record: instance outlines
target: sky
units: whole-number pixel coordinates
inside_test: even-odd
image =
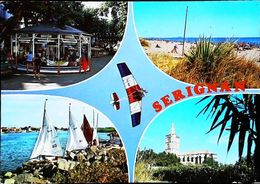
[[[165,136],[170,133],[173,122],[175,129],[176,133],[180,138],[180,153],[198,150],[197,151],[207,150],[217,154],[217,161],[228,164],[231,163],[235,163],[238,159],[238,136],[235,137],[233,144],[230,150],[227,155],[227,144],[229,137],[229,131],[224,131],[221,139],[217,145],[217,141],[219,134],[219,128],[207,134],[213,120],[211,119],[206,120],[207,115],[201,115],[196,118],[197,115],[203,107],[207,104],[208,100],[199,104],[195,105],[202,97],[199,97],[184,101],[172,106],[166,110],[154,119],[143,134],[143,137],[140,142],[140,149],[152,149],[157,153],[165,151]],[[246,147],[244,147],[244,155],[246,152]]]
[[[82,4],[83,4],[85,8],[100,8],[101,6],[105,1],[83,1]],[[100,18],[110,20],[112,20],[111,10],[110,8],[108,15],[106,16],[100,16]]]
[[[168,37],[183,37],[186,7],[188,5],[188,15],[187,22],[186,37],[198,37],[204,35],[214,37],[260,37],[260,1],[216,1],[212,2],[206,1],[199,1],[195,2],[134,2],[134,15],[136,27],[139,37],[159,37],[163,38]]]
[[[44,106],[45,99],[49,99],[46,104],[46,109],[47,115],[50,121],[52,121],[53,125],[59,127],[68,127],[69,111],[69,103],[71,103],[71,113],[74,118],[77,125],[81,125],[83,121],[83,114],[85,114],[92,127],[93,125],[93,108],[95,111],[95,118],[98,112],[98,127],[114,127],[111,121],[106,117],[99,111],[88,105],[82,102],[75,100],[67,98],[55,96],[39,95],[1,95],[1,127],[20,127],[29,126],[40,127],[42,123],[43,110]]]
[[[100,7],[103,2],[101,1],[93,1],[87,2],[89,1],[83,1],[82,4],[84,4],[84,7],[91,8],[100,8]]]

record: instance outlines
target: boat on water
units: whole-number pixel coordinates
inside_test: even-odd
[[[48,118],[46,110],[46,106],[47,100],[46,98],[44,105],[44,109],[43,116],[42,125],[39,132],[37,140],[31,155],[30,160],[34,159],[39,160],[47,158],[54,158],[58,156],[63,156],[63,153],[61,145],[58,137],[55,128],[52,123]]]
[[[99,146],[99,140],[97,131],[98,127],[98,113],[95,122],[94,110],[93,113],[93,127],[91,127],[85,115],[81,127],[79,127],[76,121],[71,112],[71,104],[69,104],[69,123],[68,136],[66,145],[65,152],[63,152],[56,130],[52,123],[49,119],[47,115],[46,108],[47,98],[44,104],[44,109],[42,125],[39,132],[37,140],[31,155],[30,160],[38,160],[49,159],[49,160],[66,157],[69,157],[71,152],[76,152],[87,149],[91,146]]]
[[[66,147],[66,153],[71,151],[78,150],[83,150],[87,148],[88,147],[88,143],[84,136],[83,131],[78,127],[77,126],[74,119],[70,108],[71,104],[69,104],[69,132]]]

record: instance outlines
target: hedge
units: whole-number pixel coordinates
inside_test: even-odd
[[[199,166],[185,165],[181,165],[183,166],[178,166],[167,168],[154,170],[153,175],[154,180],[167,181],[181,183],[230,183],[234,182],[251,183],[254,181],[254,172],[252,168],[248,167],[245,165],[223,165],[216,168],[204,165]]]

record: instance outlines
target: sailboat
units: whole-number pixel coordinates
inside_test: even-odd
[[[98,127],[98,113],[97,116],[97,121],[96,122],[94,121],[95,117],[94,114],[95,116],[94,109],[93,112],[93,132],[92,145],[100,146],[99,145],[99,140],[97,131]]]
[[[88,146],[88,144],[85,138],[84,137],[83,133],[79,127],[77,127],[77,126],[71,112],[70,107],[71,104],[69,104],[69,132],[66,147],[66,151],[67,151],[82,150],[87,148]]]
[[[81,126],[81,131],[82,129],[85,138],[89,145],[94,145],[99,146],[99,140],[97,131],[98,125],[98,113],[97,116],[97,120],[95,123],[95,114],[93,110],[93,127],[90,126],[89,122],[84,114],[83,118],[83,122]]]
[[[85,115],[84,113],[83,118],[83,122],[81,126],[81,131],[82,129],[85,138],[89,145],[93,144],[92,143],[93,135],[93,129],[90,125],[88,120]]]
[[[58,137],[55,128],[49,119],[48,120],[46,109],[46,104],[47,100],[46,98],[44,105],[44,109],[42,125],[39,132],[37,140],[32,153],[30,159],[40,159],[45,157],[47,158],[48,157],[63,156],[63,153],[61,145]]]

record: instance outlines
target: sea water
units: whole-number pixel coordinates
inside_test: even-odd
[[[240,43],[245,43],[252,44],[258,46],[260,46],[260,37],[232,37],[228,38],[224,37],[215,37],[211,38],[211,41],[215,43],[219,43],[227,41],[231,42]],[[170,41],[179,42],[183,42],[183,37],[179,37],[165,38],[155,38],[151,37],[146,39],[153,40],[159,40]],[[194,43],[200,39],[197,37],[187,37],[186,39],[185,37],[185,42],[189,42]]]
[[[27,133],[11,133],[1,134],[1,149],[0,158],[1,162],[0,166],[0,170],[1,174],[3,172],[15,170],[18,167],[22,166],[23,163],[29,160],[30,157],[38,136],[38,132],[31,132]],[[57,131],[58,136],[63,150],[65,150],[68,135],[68,131]],[[107,133],[98,133],[99,138],[107,140],[109,139],[109,137]]]

